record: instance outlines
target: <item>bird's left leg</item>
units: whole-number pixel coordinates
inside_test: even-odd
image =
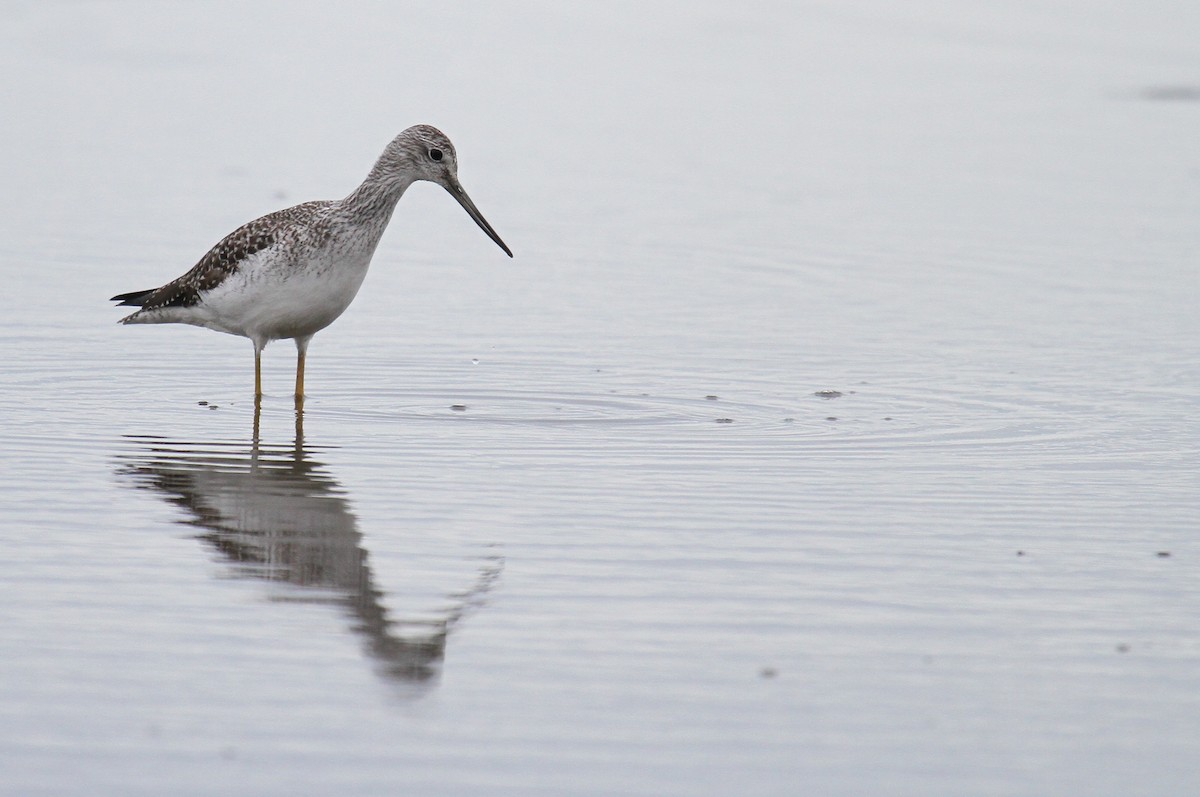
[[[311,336],[299,337],[295,339],[297,351],[297,360],[295,390],[295,400],[302,401],[304,397],[304,377],[306,354],[307,349]]]

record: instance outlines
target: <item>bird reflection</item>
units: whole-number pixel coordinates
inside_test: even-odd
[[[118,471],[139,488],[153,490],[189,515],[179,522],[202,529],[198,537],[231,562],[237,575],[294,585],[296,600],[337,603],[349,610],[353,630],[362,636],[366,651],[384,677],[413,684],[432,684],[443,660],[447,636],[468,610],[480,604],[504,565],[499,554],[484,558],[470,589],[445,596],[450,604],[436,616],[414,620],[390,620],[374,581],[363,539],[340,485],[303,443],[303,405],[297,404],[295,442],[290,446],[268,446],[259,442],[259,409],[256,405],[252,441],[248,449],[244,444],[197,444],[147,436],[126,436],[138,449],[119,457]]]

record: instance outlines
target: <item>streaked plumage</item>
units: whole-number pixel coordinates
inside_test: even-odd
[[[310,337],[333,322],[352,302],[364,279],[375,250],[400,197],[413,182],[427,180],[443,186],[510,257],[512,253],[477,210],[458,181],[455,149],[447,137],[432,126],[418,125],[403,131],[388,145],[361,186],[344,199],[305,203],[263,216],[236,229],[215,246],[189,272],[159,288],[122,294],[112,298],[122,306],[136,306],[141,309],[120,320],[122,324],[185,323],[250,338],[255,348],[255,395],[261,397],[261,351],[270,340],[294,338],[298,350],[296,397],[302,398],[305,354]]]

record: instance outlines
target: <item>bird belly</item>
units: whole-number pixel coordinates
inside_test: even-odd
[[[202,303],[209,312],[206,326],[262,341],[310,336],[329,325],[345,311],[354,299],[364,279],[369,261],[361,263],[341,261],[336,263],[324,258],[315,263],[311,261],[300,267],[289,265],[278,268],[265,267],[241,272],[203,296]]]

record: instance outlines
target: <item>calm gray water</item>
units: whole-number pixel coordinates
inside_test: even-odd
[[[588,11],[553,3],[442,5],[11,3],[3,16],[0,375],[0,791],[6,795],[478,795],[1183,795],[1200,784],[1200,312],[1199,7],[1163,2],[1094,5],[983,3],[604,4]],[[233,226],[289,203],[348,194],[395,132],[418,121],[439,125],[457,142],[464,185],[517,256],[510,262],[439,188],[418,184],[403,199],[356,304],[311,346],[304,415],[293,413],[291,344],[268,348],[257,439],[249,342],[188,327],[118,327],[108,296],[159,284],[183,272]]]

